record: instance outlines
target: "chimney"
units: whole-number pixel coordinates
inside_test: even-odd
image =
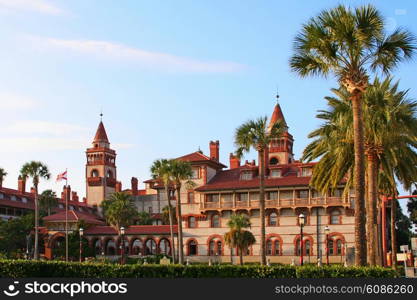
[[[256,166],[256,161],[254,160],[252,160],[252,166]]]
[[[240,159],[232,153],[231,152],[229,157],[230,165],[230,169],[235,169],[240,167]]]
[[[209,145],[210,151],[210,159],[214,160],[215,161],[219,162],[219,142],[218,140],[216,141],[210,141]]]
[[[115,191],[117,192],[121,192],[122,190],[122,183],[119,181],[117,181],[115,185]]]
[[[31,186],[30,193],[35,194],[36,192],[35,188],[33,186],[32,188]]]
[[[131,186],[132,194],[133,196],[137,196],[138,194],[138,179],[136,177],[132,177],[131,182]]]
[[[24,193],[26,192],[25,187],[26,189],[26,178],[21,176],[22,175],[19,175],[18,180],[18,191],[23,194]]]
[[[72,191],[71,196],[72,201],[77,201],[78,203],[79,199],[79,198],[76,191]]]
[[[82,202],[87,203],[87,199],[88,198],[84,197],[82,198]]]
[[[61,196],[62,200],[66,201],[70,201],[71,199],[71,188],[69,184],[68,186],[64,186],[63,189],[63,193],[62,191]]]

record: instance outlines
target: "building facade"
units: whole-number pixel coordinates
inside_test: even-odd
[[[354,224],[353,195],[343,193],[343,183],[339,188],[322,195],[309,186],[315,163],[302,163],[294,158],[293,149],[294,138],[289,132],[281,107],[277,102],[270,119],[269,129],[277,122],[282,122],[287,128],[280,138],[273,140],[265,151],[266,171],[266,252],[270,262],[289,263],[298,260],[301,253],[299,214],[304,214],[306,220],[303,230],[303,254],[306,262],[316,262],[320,256],[323,261],[328,253],[330,262],[344,262],[346,255],[346,249],[354,246]],[[200,150],[177,158],[190,163],[193,171],[192,181],[196,184],[191,190],[184,184],[181,191],[182,213],[182,222],[184,234],[184,253],[189,261],[216,261],[229,262],[238,252],[226,246],[223,237],[228,230],[227,223],[233,213],[245,214],[249,217],[251,224],[250,230],[258,241],[244,254],[244,261],[249,262],[259,261],[260,246],[259,175],[259,167],[254,160],[242,162],[230,152],[229,167],[220,162],[220,141],[210,141],[208,156]],[[83,232],[97,255],[111,256],[121,254],[121,238],[114,229],[106,224],[100,212],[100,203],[116,191],[122,191],[122,184],[117,180],[116,153],[111,147],[103,122],[100,122],[91,147],[86,150],[86,198],[80,201],[77,195],[71,192],[70,187],[65,187],[54,214],[45,218],[45,256],[52,259],[54,244],[62,240],[65,220],[64,204],[68,198],[71,212],[69,218],[70,230],[75,230],[75,224],[81,220],[89,227]],[[130,226],[123,237],[126,254],[134,256],[161,253],[171,255],[171,244],[168,226],[163,224],[162,216],[164,207],[168,204],[163,183],[152,179],[144,181],[145,189],[138,189],[138,178],[132,177],[130,189],[123,190],[131,195],[138,210],[148,212],[153,218],[153,225],[142,226],[136,225]],[[15,217],[33,209],[33,193],[26,193],[23,182],[19,178],[18,191],[0,188],[0,217]],[[22,203],[12,200],[13,195],[18,196]],[[171,201],[175,203],[175,195],[171,193]]]

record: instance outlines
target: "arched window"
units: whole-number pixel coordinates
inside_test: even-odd
[[[272,157],[269,162],[270,165],[277,165],[279,162],[277,158],[276,157]]]
[[[328,242],[328,251],[329,255],[334,255],[334,243],[332,239],[329,239]]]
[[[336,254],[338,255],[342,255],[342,240],[338,239],[336,242]]]
[[[101,255],[101,241],[98,239],[97,239],[94,244],[94,247],[95,255]]]
[[[280,241],[279,240],[275,240],[274,245],[274,255],[281,255],[280,245]]]
[[[198,248],[197,243],[195,240],[190,240],[188,243],[188,255],[191,256],[197,255],[198,251],[197,252]]]
[[[304,256],[308,256],[313,255],[312,250],[312,242],[311,238],[304,238],[303,241],[303,254]],[[296,243],[296,255],[299,256],[300,256],[301,250],[300,239],[298,236]]]
[[[91,177],[99,177],[99,173],[98,170],[94,169],[91,171]]]
[[[208,249],[209,247],[208,255],[212,256],[219,255],[219,256],[222,255],[222,241],[218,238],[214,238],[210,240]]]
[[[268,240],[266,244],[267,255],[271,255],[273,254],[272,245],[272,241],[270,240]]]
[[[161,254],[168,255],[170,254],[170,242],[166,239],[161,239],[161,241],[159,243],[159,251]]]
[[[339,210],[337,209],[333,210],[332,210],[330,214],[330,224],[341,224],[341,215]]]
[[[196,228],[196,218],[194,216],[190,216],[188,219],[188,227],[191,228]]]
[[[278,224],[278,216],[276,212],[271,212],[269,215],[269,226],[277,226]]]
[[[212,228],[216,228],[220,227],[220,218],[219,214],[214,214],[213,216],[212,214],[211,222],[211,226]]]
[[[156,242],[152,239],[148,239],[145,244],[145,255],[155,255],[156,253]]]
[[[106,254],[109,255],[116,255],[116,245],[114,241],[110,239],[110,240],[107,241],[106,248]]]
[[[132,244],[132,253],[133,255],[137,255],[142,254],[143,248],[143,244],[141,240],[140,239],[136,239]]]
[[[110,170],[108,170],[107,173],[107,178],[113,178],[113,172]]]
[[[213,239],[211,242],[210,240],[209,247],[209,254],[210,256],[214,256],[216,252],[215,251],[215,242]]]

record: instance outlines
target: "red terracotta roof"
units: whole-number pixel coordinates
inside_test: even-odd
[[[170,225],[131,225],[126,230],[126,234],[130,235],[139,234],[170,234]],[[118,235],[116,229],[111,226],[96,226],[88,228],[84,232],[85,234],[90,235],[101,235],[105,234],[112,235]],[[173,227],[174,232],[177,233],[178,229],[176,224]]]
[[[273,113],[271,117],[270,122],[268,128],[269,129],[276,123],[279,121],[282,121],[285,125],[285,126],[287,125],[283,114],[280,106],[278,102],[275,106]]]
[[[212,163],[222,168],[226,168],[228,166],[226,166],[221,163],[211,159],[209,157],[205,155],[201,152],[200,151],[196,151],[196,152],[191,153],[177,158],[177,160],[186,161],[192,163],[203,162],[207,162]]]
[[[102,121],[100,121],[96,134],[94,138],[93,143],[98,142],[104,142],[109,143],[109,141],[105,130],[104,125]]]
[[[68,220],[71,221],[78,221],[82,220],[89,224],[102,225],[105,223],[97,218],[96,216],[89,214],[78,212],[69,209],[68,214]],[[65,221],[66,217],[65,211],[61,211],[57,213],[49,216],[44,217],[43,220],[47,222],[52,222]]]
[[[257,176],[250,180],[240,180],[241,171],[245,170],[244,166],[237,168],[218,172],[207,184],[196,189],[198,191],[206,191],[228,189],[240,189],[259,188],[259,178]],[[309,166],[313,165],[312,163],[306,164],[297,163],[297,164],[282,165],[282,177],[274,178],[267,177],[265,180],[265,187],[292,186],[308,186],[310,181],[311,177],[298,177],[297,172],[301,166]]]

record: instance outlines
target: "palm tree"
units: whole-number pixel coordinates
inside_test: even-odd
[[[190,179],[192,178],[192,168],[190,163],[185,161],[177,160],[171,160],[171,173],[172,179],[176,193],[176,209],[178,229],[178,245],[179,243],[178,260],[179,264],[184,264],[183,237],[182,223],[181,202],[181,192],[182,182],[185,181],[187,188],[191,188],[194,184]]]
[[[367,156],[367,182],[368,200],[367,204],[368,216],[367,220],[368,242],[368,261],[373,266],[376,262],[378,245],[376,235],[377,219],[377,206],[379,193],[384,191],[391,195],[396,183],[394,179],[390,180],[384,179],[392,184],[386,189],[386,183],[382,184],[381,175],[398,173],[397,178],[403,184],[409,186],[417,177],[415,168],[403,169],[409,166],[415,166],[417,162],[417,156],[415,152],[417,145],[417,120],[415,116],[417,109],[417,102],[407,99],[407,91],[398,91],[398,83],[393,84],[390,78],[381,81],[376,78],[364,95],[364,117],[365,145]],[[338,98],[326,97],[331,111],[321,111],[318,117],[327,122],[321,127],[309,135],[317,139],[306,147],[302,160],[313,160],[321,157],[320,161],[316,166],[313,174],[312,185],[324,192],[337,186],[345,176],[353,171],[354,161],[352,154],[353,144],[351,104],[348,92],[343,88],[332,90]],[[350,188],[352,178],[348,178],[346,190]]]
[[[153,162],[150,170],[153,178],[157,180],[162,180],[163,184],[164,184],[166,196],[168,204],[168,209],[167,209],[170,228],[171,247],[172,251],[173,258],[174,264],[176,261],[176,257],[174,237],[174,233],[173,229],[174,221],[173,210],[171,202],[170,187],[172,183],[171,160],[164,159],[160,159]]]
[[[235,138],[234,138],[237,149],[236,153],[238,157],[242,157],[243,153],[247,153],[253,148],[258,152],[259,170],[259,183],[260,189],[259,198],[261,229],[260,250],[261,264],[266,265],[265,236],[265,178],[265,151],[272,140],[280,138],[286,128],[284,122],[277,122],[268,130],[267,117],[262,117],[256,120],[251,120],[246,122],[236,129]]]
[[[22,167],[20,171],[22,178],[26,178],[31,177],[33,181],[33,185],[35,192],[34,198],[35,210],[35,232],[34,259],[37,260],[39,259],[39,216],[38,193],[38,186],[41,179],[49,180],[50,174],[47,166],[41,162],[37,161],[30,161],[32,162],[25,163]]]
[[[7,172],[2,168],[0,168],[0,188],[2,188],[2,186],[4,178],[5,177],[7,176]]]
[[[293,71],[304,77],[311,75],[319,75],[326,76],[330,74],[334,74],[342,86],[346,88],[349,93],[352,104],[354,143],[354,165],[355,211],[355,260],[357,265],[366,265],[366,247],[365,218],[365,186],[364,141],[362,103],[362,97],[368,85],[369,74],[379,69],[388,74],[400,61],[411,58],[416,49],[415,39],[410,32],[400,29],[395,30],[392,34],[386,35],[384,29],[384,21],[378,10],[370,5],[353,9],[340,5],[333,9],[322,11],[318,16],[309,20],[297,35],[294,42],[294,49],[295,53],[290,60],[290,65]]]
[[[251,225],[249,218],[243,214],[233,214],[229,220],[227,224],[230,230],[224,236],[225,243],[231,248],[236,247],[239,252],[240,264],[243,265],[243,254],[251,245],[255,244],[256,240],[254,236],[250,231],[244,230],[244,228],[249,228]]]
[[[120,227],[127,227],[133,224],[138,215],[137,209],[134,203],[132,198],[129,194],[122,192],[116,192],[111,194],[109,198],[105,200],[100,204],[103,210],[103,214],[105,218],[107,223],[114,227],[120,235]]]
[[[57,207],[58,206],[58,202],[57,197],[55,192],[49,189],[44,191],[39,195],[39,208],[42,210],[46,211],[46,212],[48,216],[51,215],[51,211],[52,209]]]

